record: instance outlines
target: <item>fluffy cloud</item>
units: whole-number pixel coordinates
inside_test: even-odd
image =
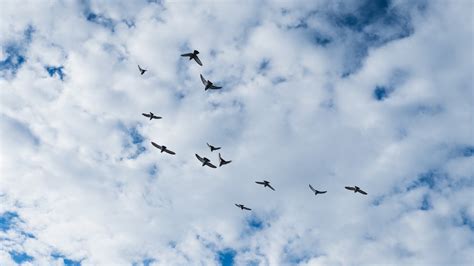
[[[473,28],[465,24],[472,19],[470,1],[390,1],[258,2],[219,2],[215,3],[102,1],[52,2],[32,1],[19,10],[15,1],[1,3],[0,106],[0,260],[2,264],[97,265],[192,265],[196,264],[279,265],[335,265],[380,263],[403,264],[470,264],[474,261],[473,156],[474,152],[473,107]],[[217,169],[202,167],[193,155],[197,153],[217,162],[217,154],[208,150],[206,142],[222,147],[221,154],[233,163]],[[220,91],[205,91],[199,78],[199,73],[225,88]],[[203,67],[178,55],[198,49]],[[177,156],[162,154],[150,145],[150,140],[168,146]],[[370,194],[365,197],[345,190],[346,185],[358,185]],[[276,192],[258,186],[253,181],[270,179]],[[308,183],[329,193],[315,197],[308,188]],[[140,114],[152,111],[164,119],[149,121]],[[242,203],[252,208],[251,212],[241,212],[233,203]],[[150,71],[140,77],[137,64]]]

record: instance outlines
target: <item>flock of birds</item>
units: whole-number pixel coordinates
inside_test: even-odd
[[[180,54],[183,57],[187,57],[191,60],[194,60],[197,64],[201,66],[203,65],[201,61],[198,56],[199,51],[195,50],[191,53]],[[209,89],[221,89],[221,86],[215,86],[211,81],[204,78],[202,74],[200,74],[201,81],[204,85],[204,90],[206,91]],[[211,168],[217,168],[208,158],[195,154],[196,158],[201,162],[203,167],[207,166]],[[161,153],[165,152],[172,155],[176,154],[174,151],[170,150],[164,145],[160,145],[152,141],[151,144],[155,147],[160,150]],[[368,194],[357,186],[346,186],[345,189],[358,193],[365,195]],[[256,181],[255,183],[263,186],[275,191],[275,190],[267,179],[262,181]],[[146,117],[150,120],[155,119],[162,119],[162,116],[157,116],[151,112],[149,113],[142,113],[142,115]],[[218,153],[219,159],[219,167],[221,167],[232,162],[231,160],[228,161],[222,158],[221,153]],[[309,188],[315,195],[322,194],[326,193],[328,191],[321,191],[316,189],[309,183]],[[209,148],[211,152],[222,149],[221,147],[217,147],[210,144],[206,143]],[[247,207],[242,204],[234,204],[242,210],[246,210],[250,211],[252,209]],[[144,75],[147,70],[142,68],[138,64],[138,68],[141,75]]]

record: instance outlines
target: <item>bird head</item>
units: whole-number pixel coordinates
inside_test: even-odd
[[[196,55],[199,54],[199,51],[195,50],[192,52]]]

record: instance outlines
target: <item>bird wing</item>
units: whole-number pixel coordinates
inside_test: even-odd
[[[194,58],[197,63],[201,66],[202,66],[202,63],[197,55],[196,54]]]
[[[138,65],[137,64],[139,71],[140,71],[144,70]]]
[[[209,162],[206,162],[205,164],[210,167],[212,168],[216,168],[216,166]]]
[[[146,117],[150,117],[150,114],[142,113],[142,115]]]
[[[175,155],[176,153],[170,150],[166,149],[164,151],[170,154]]]
[[[201,73],[200,76],[201,80],[204,85],[207,85],[207,81],[202,75]]]
[[[268,183],[268,187],[274,191],[276,190],[269,184]]]
[[[184,53],[186,54],[181,54],[181,56],[186,57],[192,56],[194,54],[192,53]]]
[[[263,185],[266,184],[264,182],[256,181],[255,183]]]
[[[242,208],[246,210],[250,210],[252,209],[244,206]]]
[[[158,119],[162,119],[162,117],[160,116],[153,116],[153,118]]]
[[[153,142],[151,142],[152,145],[157,148],[159,149],[163,148],[161,146]]]
[[[220,89],[223,87],[221,86],[217,86],[211,85],[209,89]]]
[[[362,194],[366,195],[368,194],[364,191],[359,189],[359,192]]]
[[[319,194],[323,194],[327,192],[328,191],[318,191]]]
[[[353,191],[356,189],[354,187],[350,187],[346,186],[345,189]]]
[[[242,206],[240,204],[236,204],[234,205],[240,208]]]
[[[316,192],[316,191],[311,185],[310,183],[309,185],[310,189],[314,192]]]
[[[197,154],[195,154],[196,158],[201,162],[204,162],[204,159]]]

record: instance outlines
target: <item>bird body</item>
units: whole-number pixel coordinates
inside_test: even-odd
[[[314,195],[323,194],[327,192],[328,191],[319,191],[315,189],[310,185],[312,184],[309,184],[310,189],[316,194]]]
[[[264,180],[262,181],[256,181],[255,183],[262,185],[265,187],[268,187],[274,191],[276,190],[271,186],[269,181]]]
[[[141,75],[145,75],[143,74],[148,70],[144,69],[142,69],[138,64],[138,68],[139,70]]]
[[[213,151],[221,149],[221,147],[217,147],[213,146],[208,143],[206,143],[209,148],[210,148],[210,149],[212,153]]]
[[[200,60],[198,56],[199,52],[200,51],[194,50],[193,53],[191,53],[181,54],[182,57],[189,57],[189,60],[193,60],[193,58],[196,62],[197,63],[201,66],[202,66],[202,62]]]
[[[167,149],[167,147],[163,145],[159,145],[154,142],[151,142],[151,144],[155,147],[160,150],[161,154],[163,152],[169,153],[167,154],[175,155],[175,152],[171,151],[172,150]]]
[[[366,192],[362,190],[357,186],[352,187],[346,186],[345,189],[350,190],[355,192],[353,193],[357,193],[358,192],[364,195],[368,195],[367,194]]]
[[[219,162],[220,160],[219,165],[219,167],[224,166],[222,165],[228,164],[232,162],[231,160],[227,161],[222,158],[220,152],[219,155]]]
[[[155,116],[152,112],[148,113],[150,114],[142,113],[143,116],[150,118],[150,120],[155,119],[159,119],[163,118],[159,116]]]
[[[196,158],[202,163],[202,166],[207,166],[212,168],[216,168],[216,166],[212,164],[208,158],[199,156],[198,154],[195,154]]]
[[[246,207],[242,204],[234,204],[242,210],[249,210],[250,212],[251,209],[247,207]]]

